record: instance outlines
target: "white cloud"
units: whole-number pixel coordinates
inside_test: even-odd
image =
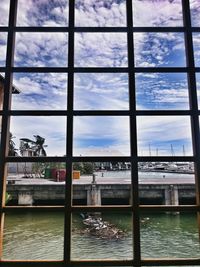
[[[159,27],[174,26],[181,26],[183,25],[182,18],[182,5],[181,0],[175,0],[171,1],[165,0],[160,1],[148,0],[134,0],[133,3],[134,26],[143,27],[155,26]]]
[[[0,26],[8,26],[9,8],[10,1],[6,0],[1,0],[0,11]]]

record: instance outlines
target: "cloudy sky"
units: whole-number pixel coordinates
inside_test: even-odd
[[[99,156],[114,155],[118,156],[122,155],[130,156],[129,117],[124,116],[92,117],[74,117],[74,155],[92,155]],[[151,150],[151,155],[172,155],[172,147],[174,155],[192,155],[190,117],[153,116],[149,117],[141,116],[137,118],[138,151],[139,155],[149,155]],[[129,110],[130,106],[128,91],[129,82],[127,73],[105,73],[75,73],[74,78],[74,110]],[[13,95],[11,106],[12,110],[67,110],[67,73],[14,73],[13,82],[20,90],[20,95]],[[156,73],[139,73],[135,74],[136,86],[136,104],[137,110],[189,110],[187,75],[183,73]],[[39,33],[17,32],[16,37],[14,63],[15,67],[68,67],[68,33]],[[128,67],[127,38],[127,33],[98,33],[80,32],[75,34],[75,44],[74,63],[75,67]],[[134,61],[131,66],[142,67],[186,67],[184,39],[184,33],[166,33],[158,32],[142,33],[138,32],[133,34],[134,52]],[[48,146],[46,149],[49,156],[61,156],[66,154],[66,117],[25,117],[11,117],[11,131],[15,137],[15,142],[18,147],[20,138],[26,137],[32,139],[34,135],[38,134],[45,138]],[[126,27],[126,0],[75,0],[75,25],[83,27]],[[18,0],[18,7],[17,26],[48,26],[63,27],[68,26],[68,0]],[[141,27],[147,26],[158,27],[183,27],[181,0],[133,0],[133,18],[134,26]],[[190,0],[192,25],[196,27],[200,27],[200,0]],[[8,26],[9,0],[1,0],[0,13],[0,26]],[[7,33],[0,32],[0,67],[5,66]],[[200,67],[200,33],[194,33],[193,38],[195,58],[195,65]],[[197,81],[198,93],[200,90],[200,75],[197,75]]]

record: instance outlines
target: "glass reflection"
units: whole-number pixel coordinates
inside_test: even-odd
[[[185,109],[189,109],[189,102],[188,91],[187,76],[186,74],[178,73],[138,73],[136,75],[137,109],[140,110],[155,110],[170,109],[174,110]]]
[[[141,156],[191,156],[192,152],[191,131],[190,118],[186,116],[139,116],[137,118],[138,150],[138,154]]]
[[[7,43],[7,33],[1,32],[0,35],[0,67],[5,67],[6,63],[6,59]]]
[[[78,67],[127,67],[127,35],[123,33],[75,33],[75,66]]]
[[[39,33],[35,32],[33,33],[16,33],[15,59],[15,66],[19,67],[23,66],[32,67],[67,67],[68,51],[68,33]]]
[[[87,116],[83,117],[74,117],[74,155],[77,156],[124,156],[130,156],[130,147],[129,124],[129,118],[120,116],[115,117],[113,116],[105,116],[92,117]]]
[[[121,110],[128,109],[129,104],[128,101],[128,75],[119,73],[115,74],[116,73],[75,73],[75,77],[74,82],[75,82],[74,89],[74,93],[75,109],[78,110]]]
[[[68,26],[68,0],[55,0],[51,1],[45,0],[41,1],[29,0],[23,1],[25,0],[19,0],[18,3],[18,9],[17,26],[54,26],[52,27],[61,26]]]
[[[12,96],[12,106],[11,104],[12,109],[19,110],[62,110],[60,109],[66,110],[67,106],[67,74],[63,73],[14,73],[14,79],[13,84],[16,85],[20,93]]]
[[[194,53],[195,65],[196,67],[200,67],[200,33],[193,33],[193,39]]]
[[[46,116],[12,116],[10,124],[10,131],[15,138],[16,147],[19,151],[19,155],[23,156],[27,156],[27,154],[22,154],[23,150],[27,148],[30,152],[29,156],[62,156],[66,155],[66,117]],[[34,142],[40,145],[41,149],[37,151],[39,153],[34,154],[34,149],[35,147]]]
[[[0,11],[0,26],[8,26],[9,9],[10,1],[6,0],[5,0],[1,0]]]
[[[165,0],[158,1],[152,0],[133,0],[133,16],[134,26],[139,27],[176,27],[181,26],[183,25],[182,12],[182,4],[181,0],[171,0],[173,1]]]
[[[190,0],[190,8],[191,14],[192,26],[195,27],[200,27],[200,4],[199,0]]]
[[[181,33],[174,33],[134,33],[135,57],[135,66],[138,67],[182,67],[186,65],[185,60],[185,54],[184,35]]]
[[[108,0],[98,1],[92,0],[88,1],[82,0],[76,0],[75,3],[75,25],[81,27],[87,26],[90,27],[119,27],[126,26],[126,1],[124,0]]]

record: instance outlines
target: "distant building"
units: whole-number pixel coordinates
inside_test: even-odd
[[[2,110],[3,106],[4,89],[5,79],[0,73],[0,110]],[[12,93],[15,94],[19,94],[20,92],[20,90],[16,88],[17,87],[13,85],[12,88]]]

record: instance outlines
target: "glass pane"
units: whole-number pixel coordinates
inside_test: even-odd
[[[187,76],[186,74],[178,73],[137,73],[136,76],[136,88],[137,110],[160,110],[165,109],[169,110],[170,109],[174,110],[185,109],[189,109],[189,102],[188,91]]]
[[[186,65],[185,56],[185,50],[184,37],[183,33],[153,33],[134,33],[135,58],[135,66],[138,67],[183,67]]]
[[[138,150],[138,154],[141,156],[188,156],[192,155],[191,129],[190,118],[187,116],[137,116],[137,122]]]
[[[41,116],[12,116],[10,124],[10,131],[15,138],[14,143],[15,141],[18,156],[62,156],[66,155],[66,117],[48,116],[43,117]]]
[[[127,34],[123,33],[75,33],[75,66],[78,67],[127,67]]]
[[[141,250],[143,258],[147,257],[154,258],[190,258],[199,257],[200,250],[198,229],[197,220],[196,214],[192,213],[159,213],[151,214],[143,214],[141,220]]]
[[[87,26],[88,27],[121,27],[126,26],[126,1],[124,0],[108,0],[98,1],[92,0],[88,1],[82,0],[76,0],[75,3],[75,25],[81,27]]]
[[[1,0],[0,11],[0,26],[8,26],[9,13],[9,9],[10,1],[8,0]]]
[[[131,205],[131,163],[129,162],[77,162],[73,164],[73,205],[92,205],[96,206],[103,205]]]
[[[68,62],[67,63],[68,57],[68,33],[39,33],[35,32],[33,33],[16,33],[15,61],[15,66],[18,67],[59,67],[66,67]]]
[[[112,116],[105,116],[92,117],[87,116],[83,117],[74,117],[74,155],[79,156],[130,156],[130,145],[129,122],[129,118],[120,116],[116,117]]]
[[[17,110],[67,110],[67,74],[63,73],[15,73],[14,75],[13,84],[16,85],[19,91],[19,94],[12,94],[12,101],[11,108]]]
[[[7,43],[7,33],[1,32],[0,33],[0,67],[5,67],[6,63],[6,59]]]
[[[18,206],[49,205],[64,205],[65,199],[65,189],[66,171],[66,167],[64,162],[41,162],[10,162],[7,164],[6,195],[6,200],[5,198],[6,205],[10,206],[14,205],[15,206],[20,205]],[[24,154],[31,154],[30,149],[24,150]]]
[[[128,87],[128,75],[120,73],[75,73],[74,84],[74,93],[75,109],[78,110],[126,110],[129,108]]]
[[[181,0],[171,0],[173,1],[165,0],[160,1],[148,0],[133,0],[133,16],[134,26],[139,27],[176,27],[181,26],[183,25],[182,12],[182,4]]]
[[[61,26],[68,26],[68,0],[57,0],[49,1],[45,0],[41,1],[29,0],[23,1],[25,0],[19,0],[18,3],[18,9],[17,26],[54,26],[52,27]]]
[[[199,0],[190,0],[190,9],[191,13],[192,25],[194,27],[200,27],[200,4]]]
[[[139,176],[139,196],[140,204],[147,205],[196,205],[196,191],[195,187],[194,166],[193,162],[138,162]]]
[[[89,214],[88,213],[82,214],[73,214],[72,223],[72,239],[71,256],[72,260],[89,259],[111,259],[118,260],[133,259],[133,255],[132,220],[132,213],[116,213],[112,212],[108,213]]]
[[[33,212],[35,213],[27,212],[26,213],[20,212],[16,212],[6,214],[5,217],[4,233],[3,242],[3,259],[16,260],[51,260],[63,260],[64,226],[64,214],[60,212],[50,212],[46,211],[44,212]]]
[[[200,33],[193,33],[193,37],[194,53],[195,65],[196,67],[200,67]]]
[[[198,73],[196,73],[196,83],[197,89],[198,103],[198,109],[200,109],[200,74]]]

